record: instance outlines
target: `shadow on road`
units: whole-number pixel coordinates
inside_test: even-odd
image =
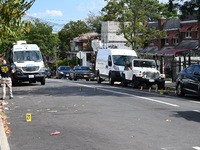
[[[177,113],[173,115],[174,117],[183,118],[189,121],[200,122],[200,113],[199,112],[191,111],[177,111],[179,112],[175,112]]]

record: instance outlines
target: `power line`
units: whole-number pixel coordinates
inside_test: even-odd
[[[62,24],[54,22],[52,21],[60,21],[60,22],[65,20],[59,19],[46,19],[38,18],[30,15],[26,15],[22,18],[29,20],[29,21],[40,20],[42,22],[44,22],[52,26],[53,26],[53,31],[54,33],[58,32],[63,28],[65,24]],[[49,20],[51,21],[46,21]]]

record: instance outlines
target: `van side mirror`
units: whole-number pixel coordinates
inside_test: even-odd
[[[126,63],[128,64],[125,64],[125,70],[129,70],[127,69],[131,66],[130,63]]]
[[[112,66],[112,61],[108,61],[108,66]]]

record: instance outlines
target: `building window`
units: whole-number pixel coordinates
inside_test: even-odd
[[[168,39],[165,39],[165,45],[169,45],[169,43]]]
[[[177,39],[173,39],[173,45],[177,45],[179,42],[179,40]]]
[[[185,38],[191,38],[192,37],[191,32],[192,31],[186,31],[185,34]]]
[[[154,45],[154,41],[152,39],[150,42],[150,45]]]

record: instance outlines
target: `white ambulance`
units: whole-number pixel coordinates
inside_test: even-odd
[[[41,82],[41,85],[45,85],[45,69],[43,59],[41,54],[40,49],[36,44],[27,44],[26,41],[17,41],[17,43],[12,46],[7,55],[7,60],[12,66],[15,71],[12,78],[13,82],[13,84],[17,84],[19,82],[29,81],[31,83]]]

